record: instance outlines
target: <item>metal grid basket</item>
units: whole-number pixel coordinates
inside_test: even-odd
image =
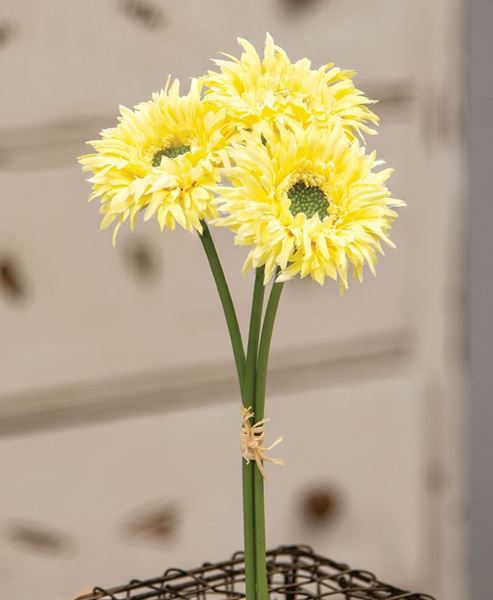
[[[317,555],[308,546],[284,546],[267,552],[267,559],[270,600],[309,600],[328,598],[332,600],[434,600],[430,595],[406,591],[380,581],[371,573],[363,570],[353,569],[348,566]],[[212,564],[206,562],[202,567],[190,570],[174,568],[169,569],[161,576],[145,580],[132,580],[129,584],[109,589],[96,587],[91,594],[80,596],[78,600],[244,600],[245,594],[244,559],[242,553],[235,553],[230,561]]]

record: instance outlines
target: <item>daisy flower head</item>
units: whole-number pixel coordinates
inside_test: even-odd
[[[371,126],[378,124],[378,118],[367,106],[374,103],[353,85],[352,79],[355,73],[335,67],[332,62],[314,70],[309,59],[305,58],[292,63],[285,52],[276,44],[268,33],[265,42],[264,57],[260,56],[252,45],[244,39],[237,39],[243,50],[240,58],[225,54],[225,59],[213,60],[219,70],[209,72],[204,81],[207,88],[204,96],[209,101],[226,108],[230,119],[240,127],[248,129],[260,128],[273,122],[281,125],[294,121],[306,125],[315,120],[320,126],[332,126],[338,122],[343,132],[352,140],[356,134],[375,133]]]
[[[397,214],[394,208],[405,204],[391,197],[385,184],[391,173],[391,169],[374,170],[381,162],[377,161],[375,153],[367,154],[357,141],[349,142],[338,125],[329,130],[312,123],[307,128],[292,124],[288,127],[264,129],[261,137],[253,132],[245,132],[242,143],[234,143],[230,153],[233,165],[224,170],[231,185],[221,186],[217,202],[222,216],[214,223],[230,228],[235,234],[235,245],[252,247],[244,264],[244,270],[265,265],[265,283],[276,273],[277,281],[285,281],[297,276],[303,278],[309,275],[321,285],[327,276],[338,281],[342,292],[348,287],[348,270],[350,266],[357,279],[361,281],[365,262],[374,274],[377,253],[382,253],[382,241],[392,246],[388,233]]]
[[[171,82],[168,78],[166,88],[152,95],[152,100],[138,104],[133,111],[120,106],[121,115],[117,127],[102,130],[100,139],[88,142],[96,152],[78,158],[85,171],[92,172],[91,182],[93,190],[90,199],[100,197],[103,229],[115,224],[113,243],[120,226],[128,219],[133,230],[139,213],[144,210],[144,220],[156,217],[161,228],[174,229],[176,223],[188,230],[202,231],[201,219],[217,216],[211,189],[220,180],[219,171],[220,157],[229,140],[225,111],[204,103],[201,99],[201,82],[193,79],[189,92],[181,97],[178,79]]]

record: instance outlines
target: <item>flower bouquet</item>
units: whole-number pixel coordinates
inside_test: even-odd
[[[397,214],[394,209],[405,204],[391,197],[386,185],[392,169],[378,167],[383,163],[365,150],[363,134],[374,134],[379,119],[369,108],[374,103],[353,85],[353,73],[328,64],[314,70],[306,57],[293,63],[267,34],[263,58],[247,40],[239,39],[243,51],[240,58],[228,55],[214,61],[216,69],[191,82],[190,89],[182,96],[179,82],[169,78],[164,89],[131,110],[121,106],[118,126],[101,131],[101,138],[90,143],[95,152],[79,158],[85,171],[91,171],[92,198],[101,198],[102,229],[114,225],[113,244],[120,227],[127,221],[134,230],[141,214],[144,221],[156,218],[161,230],[175,228],[176,224],[199,236],[212,271],[227,322],[242,400],[240,444],[242,463],[245,581],[247,600],[267,600],[269,594],[267,578],[264,503],[265,462],[283,463],[267,454],[282,440],[266,445],[265,395],[270,345],[283,286],[293,278],[309,276],[321,286],[327,277],[338,282],[341,294],[347,289],[349,270],[361,282],[365,264],[374,274],[377,255],[382,253],[382,243],[392,246],[388,233]],[[234,234],[234,243],[249,249],[242,271],[255,271],[248,337],[244,344],[233,302],[209,226],[229,228]]]

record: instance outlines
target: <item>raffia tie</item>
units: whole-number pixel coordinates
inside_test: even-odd
[[[241,454],[248,464],[252,460],[254,460],[265,481],[266,477],[263,464],[264,460],[279,465],[284,465],[285,461],[281,459],[271,458],[265,453],[271,450],[283,441],[283,436],[278,437],[273,444],[268,447],[264,447],[265,433],[265,424],[270,419],[263,419],[252,425],[251,420],[254,416],[252,409],[241,406],[242,426],[241,430],[240,445]]]

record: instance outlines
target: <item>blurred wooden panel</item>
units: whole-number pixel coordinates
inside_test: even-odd
[[[71,540],[70,552],[47,553],[27,544],[20,545],[10,536],[0,535],[0,556],[10,575],[2,580],[2,593],[11,598],[36,596],[39,600],[65,599],[88,585],[109,585],[123,583],[133,577],[150,577],[171,566],[186,567],[226,557],[242,546],[240,460],[238,445],[240,420],[237,402],[87,427],[73,427],[64,431],[27,435],[0,441],[0,478],[3,482],[0,507],[4,524],[56,533]],[[381,577],[414,589],[424,586],[423,554],[430,550],[424,528],[415,526],[426,516],[423,474],[427,440],[421,427],[424,407],[420,382],[403,377],[270,397],[266,413],[273,418],[267,430],[269,440],[284,432],[285,440],[272,454],[287,459],[287,467],[267,467],[268,545],[303,541],[327,555],[377,572]],[[314,485],[331,486],[339,497],[339,509],[333,520],[314,526],[307,522],[300,503]],[[137,536],[136,523],[142,524]]]
[[[0,442],[1,509],[0,586],[7,597],[66,598],[92,583],[111,584],[157,572],[170,565],[195,565],[206,558],[219,559],[240,547],[239,481],[224,474],[238,472],[239,458],[223,447],[237,448],[237,401],[237,394],[224,322],[199,241],[182,232],[162,235],[152,223],[134,233],[122,232],[117,250],[111,249],[109,233],[98,233],[97,207],[85,205],[88,189],[74,160],[101,127],[113,125],[119,102],[130,106],[150,95],[171,71],[185,80],[204,71],[220,49],[237,54],[236,34],[261,45],[268,30],[293,58],[310,55],[316,65],[330,61],[360,71],[356,84],[382,101],[376,108],[384,123],[375,146],[396,170],[390,189],[409,203],[393,230],[399,251],[389,251],[379,267],[377,279],[367,276],[364,286],[354,285],[342,302],[330,282],[324,289],[299,280],[286,286],[274,341],[271,377],[273,434],[284,432],[288,438],[281,452],[289,461],[288,471],[270,474],[270,543],[304,541],[339,559],[376,570],[381,576],[409,588],[424,588],[450,600],[463,599],[463,517],[460,443],[462,246],[460,116],[461,56],[461,0],[373,0],[311,0],[253,0],[244,3],[225,0],[75,0],[69,3],[4,0],[0,6],[0,184],[3,210],[0,221],[0,321],[2,325],[2,376],[0,380],[0,434],[13,434]],[[245,252],[232,248],[229,232],[215,232],[243,323],[247,317],[251,279],[242,279],[238,270]],[[326,525],[314,528],[307,522],[302,502],[316,489],[331,489],[338,509]],[[103,417],[114,422],[47,433],[17,435],[20,431]],[[115,420],[119,415],[158,410],[171,412],[124,422]],[[225,431],[222,443],[204,438],[204,423]],[[291,394],[300,393],[310,419],[300,419]],[[136,531],[172,532],[168,541],[159,542]],[[211,408],[171,414],[176,408],[206,404]],[[415,381],[395,376],[401,372],[417,374]]]
[[[341,2],[325,0],[292,15],[286,2],[268,0],[254,0],[249,2],[176,0],[161,2],[157,0],[91,0],[53,1],[47,4],[30,0],[22,2],[7,0],[0,9],[0,21],[11,32],[0,49],[0,68],[2,79],[0,126],[23,127],[68,117],[115,115],[119,104],[132,105],[150,96],[151,92],[161,87],[169,73],[187,80],[190,76],[199,75],[212,64],[208,60],[222,51],[237,53],[236,36],[244,36],[262,47],[266,31],[270,31],[294,59],[309,56],[316,65],[334,61],[341,67],[360,70],[359,84],[370,81],[391,82],[398,78],[419,81],[424,52],[416,42],[423,31],[422,0],[377,0],[370,3],[353,0]]]

